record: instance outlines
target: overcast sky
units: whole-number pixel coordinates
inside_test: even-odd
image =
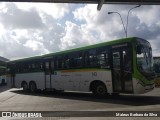
[[[2,3],[1,1],[0,6],[0,55],[9,59],[14,59],[44,54],[78,47],[97,43],[125,37],[123,27],[120,18],[117,14],[112,14],[110,15],[106,14],[110,11],[118,12],[121,14],[125,25],[126,23],[127,11],[135,5],[103,5],[101,11],[97,11],[97,5],[91,4],[72,4],[42,3]],[[160,6],[148,6],[144,5],[131,11],[129,17],[128,36],[133,36],[140,37],[146,39],[151,43],[153,50],[154,55],[160,55],[160,12]]]

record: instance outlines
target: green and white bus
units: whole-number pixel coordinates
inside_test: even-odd
[[[107,94],[119,93],[123,93],[138,94],[145,93],[154,89],[154,76],[152,60],[152,51],[151,46],[149,42],[145,40],[140,38],[133,37],[131,38],[127,38],[106,42],[88,46],[49,54],[21,59],[10,61],[8,63],[9,73],[8,80],[10,80],[13,86],[19,88],[23,87],[23,90],[29,90],[34,93],[37,89],[43,90],[68,91],[79,91],[88,92],[90,91],[99,96]]]

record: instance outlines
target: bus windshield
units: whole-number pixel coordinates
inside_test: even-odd
[[[147,74],[147,76],[151,74],[148,73],[153,73],[153,69],[152,58],[152,50],[150,45],[149,42],[146,41],[141,39],[138,39],[137,42],[138,42],[137,45],[137,62],[138,68],[141,73],[146,76]]]

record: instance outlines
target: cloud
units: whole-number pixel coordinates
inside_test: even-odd
[[[73,12],[74,16],[77,21],[85,21],[86,27],[90,31],[95,30],[96,33],[99,33],[98,40],[101,41],[111,40],[125,37],[125,33],[123,27],[122,22],[119,15],[117,14],[112,14],[108,15],[109,10],[111,12],[118,12],[121,14],[125,27],[126,27],[127,18],[128,12],[128,10],[135,6],[133,5],[104,5],[101,10],[102,11],[96,11],[96,6],[94,5],[87,5],[84,7],[78,8]],[[159,6],[142,6],[140,7],[132,10],[129,15],[128,35],[128,37],[133,36],[140,37],[150,41],[154,49],[158,48],[160,44],[156,45],[153,45],[157,42],[152,42],[152,40],[157,41],[158,44],[159,43],[160,23],[159,18],[160,20],[160,16],[159,12],[160,10]]]
[[[60,46],[61,50],[64,50],[70,48],[74,48],[82,46],[84,46],[96,43],[97,42],[97,38],[96,40],[95,36],[92,31],[88,31],[88,30],[85,24],[83,25],[78,25],[69,21],[66,21],[65,33],[64,37],[61,38],[61,42]]]
[[[117,39],[125,37],[125,35],[121,21],[119,16],[115,14],[109,15],[108,14],[109,11],[115,12],[118,11],[121,15],[124,21],[124,24],[126,24],[127,11],[135,5],[103,5],[101,11],[97,11],[97,5],[91,4],[73,4],[35,3],[0,3],[0,41],[0,56],[12,59],[15,58],[32,56],[44,54],[73,48],[94,44],[101,42]],[[138,8],[131,11],[129,17],[128,36],[135,36],[143,38],[149,40],[153,48],[154,54],[158,54],[160,42],[159,40],[160,38],[160,23],[159,21],[160,17],[159,13],[160,9],[159,6],[142,6]]]
[[[56,19],[63,18],[61,17],[65,16],[65,14],[69,13],[69,6],[68,4],[58,3],[57,4],[51,3],[15,3],[18,8],[22,10],[29,10],[33,8],[35,8],[39,13],[43,12],[51,16]]]
[[[28,11],[23,10],[19,9],[18,8],[15,4],[6,4],[5,8],[3,9],[8,9],[4,12],[1,12],[0,14],[1,18],[0,21],[6,28],[11,29],[30,29],[43,28],[44,26],[44,25],[41,18],[35,8],[34,10],[33,8]]]
[[[60,38],[63,37],[64,33],[64,28],[61,24],[61,23],[57,22],[56,18],[49,14],[44,11],[39,10],[33,5],[25,9],[24,4],[24,9],[20,8],[14,3],[7,3],[3,4],[0,4],[0,8],[3,9],[0,13],[0,28],[1,32],[0,37],[0,51],[1,49],[0,55],[11,59],[26,57],[44,54],[51,52],[59,51],[60,50],[59,46],[61,43]],[[58,16],[61,18],[62,14]],[[54,10],[53,8],[52,11]]]
[[[116,11],[121,10],[122,12],[124,11],[123,7],[126,8],[126,6],[118,7],[120,9],[116,10],[113,8],[116,8],[116,4],[115,6],[111,5],[105,5],[101,11],[97,11],[96,9],[96,5],[87,5],[84,7],[78,8],[73,12],[74,16],[77,21],[85,21],[87,26],[88,30],[92,31],[94,30],[97,34],[98,32],[99,36],[98,41],[103,41],[115,39],[120,38],[122,38],[124,35],[123,27],[120,20],[119,16],[115,15],[108,15],[108,12],[111,11]],[[123,15],[122,16],[123,18]]]

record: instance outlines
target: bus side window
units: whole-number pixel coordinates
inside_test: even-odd
[[[11,74],[14,74],[16,70],[15,67],[15,62],[14,64],[10,63],[12,64],[8,64],[7,67],[9,70],[8,72]]]
[[[45,62],[45,71],[49,71],[49,62]]]
[[[51,63],[51,70],[54,70],[54,60],[52,60]]]
[[[93,67],[98,66],[98,61],[96,53],[96,50],[95,49],[91,49],[89,52],[89,58],[90,66]]]
[[[100,67],[103,68],[110,68],[109,59],[108,55],[109,57],[108,52],[108,51],[105,47],[105,49],[100,49],[97,54],[98,58],[98,62]]]
[[[54,60],[54,69],[58,69],[58,64],[57,57],[55,57]]]
[[[84,67],[88,67],[90,65],[89,60],[89,54],[86,50],[86,52],[84,52]]]
[[[70,60],[67,54],[66,57],[65,55],[63,60],[64,62],[64,68],[69,68],[69,62]]]
[[[73,68],[74,64],[74,61],[72,57],[70,55],[69,60],[69,68]]]
[[[83,58],[82,53],[77,53],[76,55],[75,53],[75,58],[74,59],[75,63],[75,67],[82,67],[83,65]]]
[[[68,56],[69,68],[75,68],[75,54],[74,53],[70,53],[69,58]]]
[[[40,66],[41,71],[43,71],[43,63],[41,61]]]
[[[56,60],[56,63],[57,69],[62,69],[64,64],[63,65],[63,60],[61,56],[58,56]]]

